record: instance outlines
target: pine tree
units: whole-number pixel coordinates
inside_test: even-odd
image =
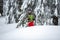
[[[20,25],[21,26],[23,23],[22,23],[23,22],[23,19],[25,23],[24,23],[25,26],[27,23],[28,22],[27,17],[26,17],[30,8],[35,16],[37,17],[35,18],[35,25],[45,25],[49,23],[47,21],[48,19],[51,19],[51,16],[53,16],[55,14],[55,15],[58,15],[59,14],[59,0],[12,0],[12,1],[11,0],[4,0],[4,2],[3,3],[5,3],[3,4],[3,15],[5,15],[7,20],[7,23],[14,23],[14,22],[19,23],[17,25]],[[56,11],[58,11],[58,14],[57,13]],[[22,24],[20,25],[20,24]]]

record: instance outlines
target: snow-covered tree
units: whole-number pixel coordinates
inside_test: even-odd
[[[27,22],[28,21],[26,16],[27,16],[29,9],[31,9],[33,13],[36,17],[35,20],[35,24],[38,25],[45,25],[49,23],[50,25],[51,23],[50,22],[52,21],[48,22],[46,21],[51,19],[51,16],[56,15],[57,16],[59,13],[59,2],[58,1],[60,0],[4,0],[3,3],[3,15],[5,15],[7,20],[7,23],[14,23],[14,22],[18,23],[18,25],[22,26],[19,24],[24,24],[22,22],[24,21],[26,26]],[[57,13],[58,11],[58,14]]]

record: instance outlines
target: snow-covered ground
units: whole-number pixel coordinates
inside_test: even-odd
[[[18,25],[16,23],[10,24],[4,24],[4,18],[0,18],[0,40],[60,40],[60,26],[52,26],[46,25],[48,26],[44,25],[44,26],[39,25],[41,26],[28,27],[23,27],[25,28],[21,27],[16,29],[16,25]]]

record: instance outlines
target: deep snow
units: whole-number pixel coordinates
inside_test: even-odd
[[[16,29],[16,25],[18,25],[16,23],[10,24],[4,24],[5,20],[4,22],[4,18],[0,18],[0,40],[60,40],[60,26],[54,26],[50,25],[52,26],[47,25],[41,26],[43,25],[31,27],[20,27]]]

